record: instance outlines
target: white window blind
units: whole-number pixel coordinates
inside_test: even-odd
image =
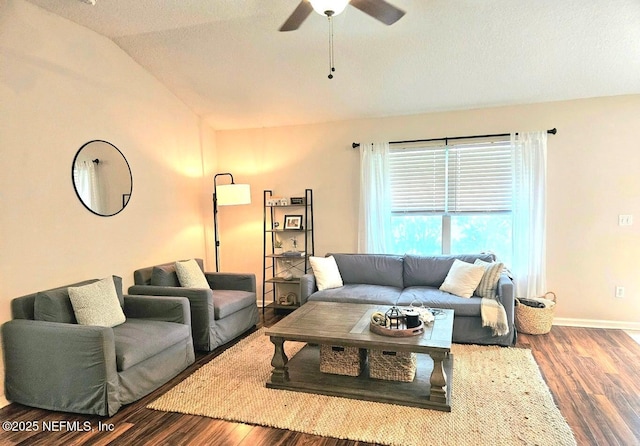
[[[392,209],[393,213],[433,213],[502,212],[511,210],[512,195],[511,166],[511,149],[509,141],[473,143],[433,147],[399,147],[391,149],[389,162]]]

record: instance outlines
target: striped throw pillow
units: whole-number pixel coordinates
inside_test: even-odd
[[[496,299],[497,297],[497,285],[501,274],[504,268],[504,264],[499,262],[493,262],[491,263],[476,259],[474,264],[483,266],[485,270],[484,274],[474,294],[481,297]]]

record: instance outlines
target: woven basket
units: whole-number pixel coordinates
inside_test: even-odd
[[[406,382],[411,382],[415,379],[417,361],[417,357],[415,353],[386,351],[378,350],[369,350],[368,354],[369,358],[369,374],[370,378]]]
[[[555,305],[547,308],[536,308],[519,303],[515,308],[515,323],[518,332],[535,335],[548,333],[551,329],[554,317]],[[548,292],[542,297],[556,302],[556,295],[552,292]]]
[[[330,346],[332,345],[320,345],[320,371],[324,373],[352,376],[359,376],[366,361],[366,349],[360,349],[356,347]]]

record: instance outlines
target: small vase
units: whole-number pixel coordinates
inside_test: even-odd
[[[281,248],[273,248],[273,251],[274,255],[281,255],[283,252],[283,248],[279,247]]]

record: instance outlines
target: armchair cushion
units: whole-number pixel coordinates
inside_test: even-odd
[[[141,362],[158,354],[191,336],[191,331],[188,325],[149,320],[129,319],[124,323],[113,327],[115,346],[117,372],[124,371]]]
[[[256,304],[255,293],[246,291],[226,290],[213,290],[214,316],[215,320],[220,320],[242,309]]]
[[[175,263],[176,272],[181,286],[189,288],[203,288],[208,289],[209,285],[203,271],[199,266],[194,259],[184,261],[179,261]]]
[[[77,287],[69,287],[68,291],[74,313],[79,324],[96,326],[113,327],[124,323],[126,319],[122,308],[119,302],[114,283],[112,278],[109,277],[93,283]]]
[[[164,265],[154,266],[152,272],[150,280],[150,285],[160,286],[179,287],[180,283],[176,272],[175,265],[171,264],[172,265]]]
[[[35,297],[34,304],[34,319],[44,321],[76,324],[77,321],[70,298],[69,299],[68,287],[80,286],[94,283],[98,279],[91,279],[66,286],[44,291],[38,292]],[[124,300],[122,290],[122,278],[116,276],[112,276],[119,302],[122,307],[124,306]]]

